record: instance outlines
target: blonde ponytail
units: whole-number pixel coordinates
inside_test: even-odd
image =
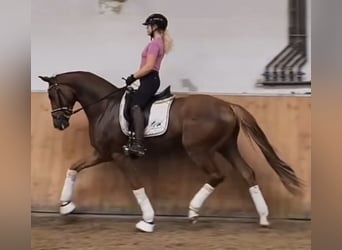
[[[167,54],[172,50],[173,46],[173,40],[168,31],[169,30],[166,30],[163,35],[164,47],[166,55]]]

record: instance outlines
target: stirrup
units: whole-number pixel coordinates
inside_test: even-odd
[[[142,148],[142,150],[136,150],[132,149],[132,145],[123,145],[123,148],[122,146],[125,155],[127,156],[134,157],[140,157],[145,155],[146,148]]]
[[[127,144],[122,146],[123,152],[124,150],[125,155],[129,156],[129,154],[131,146],[135,139],[135,133],[131,131],[129,131],[128,140]]]
[[[135,138],[134,133],[131,132],[129,136],[129,139],[127,144],[122,146],[124,153],[127,156],[140,157],[144,155],[146,150],[143,145],[139,144],[135,141]],[[135,146],[138,145],[138,149],[137,147],[134,151],[134,146]],[[141,150],[139,149],[140,147],[141,149]]]
[[[146,150],[143,145],[136,142],[133,142],[130,146],[129,148],[128,148],[132,155],[133,154],[137,156],[142,156],[144,155]]]

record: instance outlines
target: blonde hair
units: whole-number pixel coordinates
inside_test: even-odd
[[[167,54],[172,50],[173,46],[173,40],[168,31],[169,30],[165,30],[163,33],[163,38],[164,44],[165,54]]]

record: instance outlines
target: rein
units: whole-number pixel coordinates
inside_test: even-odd
[[[96,101],[97,102],[87,104],[76,110],[72,111],[71,115],[75,114],[84,109],[85,108],[89,107],[90,106],[98,103],[112,95],[128,87],[122,87],[124,88],[120,88],[112,92]]]
[[[96,101],[97,102],[87,104],[76,110],[72,110],[71,108],[61,105],[62,107],[54,109],[51,113],[54,113],[58,111],[66,111],[68,114],[63,115],[67,118],[68,118],[72,115],[77,113],[82,110],[83,110],[88,107],[98,103],[112,95],[121,91],[127,88],[127,86],[124,86],[126,87],[116,89],[116,90],[108,94]],[[60,103],[61,104],[60,94],[64,95],[63,94],[63,93],[59,91],[61,90],[57,88],[59,84],[58,83],[54,83],[49,89],[53,88],[55,87],[57,91],[57,95]]]

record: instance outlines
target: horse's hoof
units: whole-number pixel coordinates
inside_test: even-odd
[[[269,227],[270,225],[270,224],[266,217],[260,217],[260,219],[259,223],[261,227]]]
[[[76,207],[74,203],[70,201],[68,202],[64,202],[64,203],[60,205],[60,214],[65,215],[69,214],[74,211]]]
[[[198,216],[194,216],[196,217],[189,218],[190,223],[195,224],[197,223],[199,217]]]
[[[188,217],[191,223],[193,224],[197,223],[199,216],[199,214],[191,209],[189,211]]]
[[[153,224],[148,223],[142,220],[140,221],[136,224],[136,228],[141,231],[143,232],[147,232],[150,233],[154,231],[154,229],[155,225]]]

